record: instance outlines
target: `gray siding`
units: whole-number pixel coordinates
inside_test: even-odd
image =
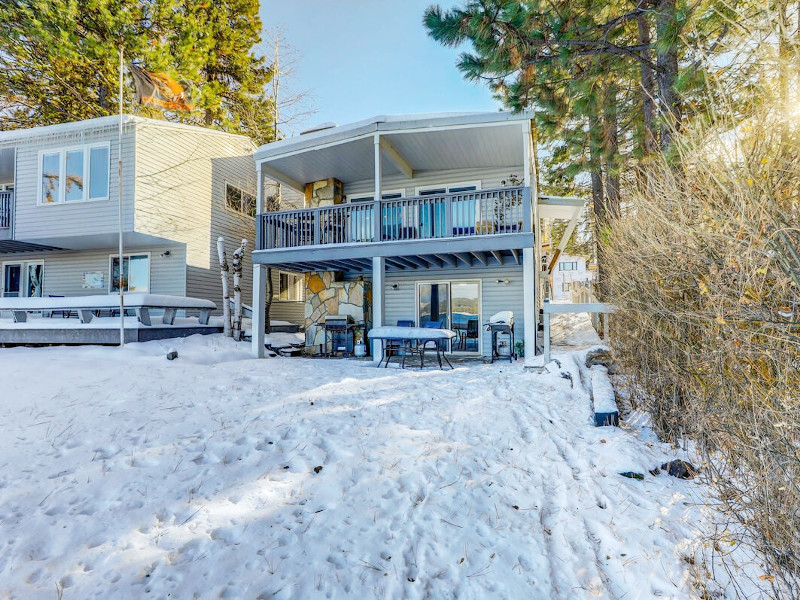
[[[303,326],[305,318],[305,301],[282,301],[277,299],[279,291],[279,269],[273,269],[272,274],[273,286],[275,298],[270,309],[270,319],[273,321],[285,321]]]
[[[416,284],[420,282],[443,282],[465,280],[481,280],[481,311],[480,320],[481,326],[495,313],[506,310],[513,311],[515,318],[515,340],[520,341],[524,340],[522,266],[505,266],[501,267],[423,271],[386,275],[385,305],[386,315],[385,324],[394,325],[401,319],[417,320]],[[491,334],[481,327],[481,354],[489,356],[491,347]],[[509,284],[496,282],[509,279]],[[397,284],[397,289],[392,289],[392,284]]]
[[[0,255],[0,262],[13,262],[40,261],[44,263],[43,295],[77,296],[101,294],[108,294],[110,285],[109,256],[118,254],[115,248],[110,248],[105,250],[97,250],[73,252],[20,253]],[[125,249],[125,254],[150,253],[150,293],[172,295],[185,295],[186,282],[185,259],[185,248],[179,245],[169,246],[161,246],[157,249],[137,247]],[[83,272],[96,271],[104,273],[104,289],[83,289]],[[161,256],[166,249],[170,250],[169,256]]]
[[[405,196],[414,196],[416,188],[477,181],[481,181],[481,189],[502,188],[501,182],[508,179],[511,174],[515,175],[521,180],[525,174],[521,165],[498,168],[466,169],[443,171],[425,171],[415,172],[413,180],[401,176],[383,177],[382,182],[382,189],[392,191],[401,189],[405,190]],[[362,195],[372,195],[374,188],[373,180],[367,180],[346,185],[344,192],[347,197],[356,197]]]
[[[252,266],[250,254],[254,246],[254,218],[226,209],[225,188],[227,183],[255,193],[255,168],[252,156],[254,146],[247,138],[223,134],[209,130],[181,130],[150,123],[136,125],[137,149],[136,231],[184,243],[186,247],[186,295],[210,299],[221,305],[222,289],[217,250],[217,237],[224,237],[229,264],[233,253],[243,238],[248,240],[248,248],[243,261],[242,295],[246,304],[252,299]],[[233,292],[232,276],[229,289]]]
[[[113,233],[118,232],[118,132],[114,127],[100,130],[72,132],[15,141],[5,145],[16,147],[15,184],[16,203],[14,231],[16,240],[44,240],[48,238]],[[99,142],[110,142],[109,200],[44,205],[38,205],[39,181],[39,151],[54,150]],[[134,150],[133,124],[125,124],[123,139],[123,187],[124,209],[123,229],[130,232],[133,228],[133,212]]]

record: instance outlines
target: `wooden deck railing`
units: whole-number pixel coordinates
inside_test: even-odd
[[[0,229],[11,228],[11,220],[13,200],[13,192],[9,191],[0,191]]]
[[[530,188],[514,187],[446,194],[382,200],[378,202],[362,202],[309,209],[264,213],[257,216],[257,246],[258,250],[369,242],[444,238],[524,232],[531,232]]]

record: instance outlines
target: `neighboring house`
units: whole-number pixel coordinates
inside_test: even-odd
[[[372,325],[394,325],[401,319],[423,326],[428,321],[442,321],[445,327],[459,330],[459,339],[451,351],[487,355],[491,352],[490,335],[483,326],[494,313],[505,310],[514,311],[516,339],[530,349],[535,346],[539,277],[535,234],[539,217],[564,218],[556,200],[537,206],[531,182],[535,181],[530,114],[486,113],[401,117],[379,117],[349,125],[322,130],[262,146],[254,155],[259,178],[269,178],[305,195],[305,209],[259,214],[257,221],[257,247],[253,254],[254,277],[263,281],[265,266],[306,273],[306,345],[318,346],[324,336],[320,326],[328,314],[346,314]],[[263,356],[263,343],[254,335],[253,355]],[[263,305],[263,294],[254,295],[254,308]],[[266,204],[258,197],[258,213]]]
[[[248,239],[243,289],[246,299],[251,295],[250,252],[253,248],[256,181],[252,155],[256,146],[246,137],[193,126],[124,115],[122,131],[122,223],[124,250],[122,287],[126,291],[210,298],[221,309],[221,285],[216,239],[224,236],[229,259],[243,237]],[[119,214],[118,175],[118,135],[120,118],[116,116],[0,133],[0,291],[3,296],[71,296],[119,292],[120,283],[118,249]],[[298,305],[280,316],[285,319],[302,320],[302,306]]]
[[[557,301],[569,301],[572,297],[572,292],[585,289],[590,289],[596,273],[588,268],[586,258],[579,256],[560,254],[552,272],[552,300]]]

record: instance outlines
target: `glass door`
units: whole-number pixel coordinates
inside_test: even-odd
[[[449,283],[420,283],[418,286],[418,322],[420,327],[425,327],[428,322],[435,321],[441,322],[441,328],[450,328],[450,316]]]
[[[18,263],[14,264],[7,263],[3,265],[3,297],[20,297],[21,285],[22,265]]]
[[[453,342],[453,352],[459,352],[476,353],[480,351],[481,342],[480,307],[480,281],[456,282],[450,282],[451,294],[451,306],[452,328],[458,335]]]
[[[43,276],[44,268],[42,263],[27,263],[27,268],[26,297],[42,297],[43,287]]]

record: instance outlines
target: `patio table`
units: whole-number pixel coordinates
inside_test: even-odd
[[[426,350],[435,349],[437,359],[440,369],[443,369],[442,356],[452,370],[453,367],[446,355],[442,351],[440,341],[453,339],[457,336],[456,332],[448,329],[441,329],[414,327],[379,326],[372,329],[368,332],[368,337],[373,340],[401,340],[405,342],[405,350],[409,353],[419,352],[420,358],[420,368],[424,368],[424,355]],[[383,346],[383,358],[379,361],[378,366],[385,361],[384,368],[388,367],[388,363],[391,356],[386,353],[387,344]],[[405,359],[405,354],[401,366],[404,369]],[[427,344],[432,342],[434,347],[427,347]]]

